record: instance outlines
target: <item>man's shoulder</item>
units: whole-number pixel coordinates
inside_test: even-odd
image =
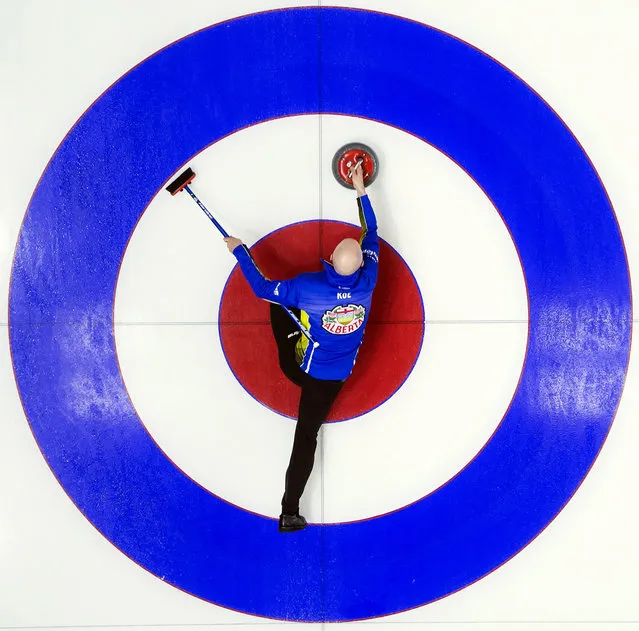
[[[326,273],[323,271],[317,271],[315,272],[305,272],[297,275],[297,279],[300,284],[306,284],[310,285],[325,284],[326,282]]]
[[[324,271],[310,272],[297,275],[298,287],[302,295],[308,300],[324,299],[328,298],[330,293],[335,289],[328,281],[325,270]]]

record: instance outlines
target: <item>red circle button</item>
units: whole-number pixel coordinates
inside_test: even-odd
[[[391,397],[402,385],[414,367],[421,348],[424,332],[424,309],[419,288],[409,268],[396,251],[380,238],[379,273],[362,345],[354,368],[333,406],[328,421],[341,421],[359,416],[375,408]],[[222,348],[232,372],[249,394],[269,408],[288,417],[297,418],[300,389],[287,380],[280,370],[269,318],[269,304],[255,296],[237,265],[231,273],[223,293],[219,313],[219,326]],[[320,258],[329,260],[331,252],[340,240],[347,237],[359,238],[360,230],[352,225],[333,221],[309,221],[284,227],[266,236],[251,248],[251,252],[262,273],[270,279],[288,279],[300,273],[322,270]]]

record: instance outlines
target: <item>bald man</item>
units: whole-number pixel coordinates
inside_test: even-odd
[[[285,478],[285,487],[279,524],[280,533],[305,529],[307,522],[299,513],[299,502],[313,467],[318,433],[345,381],[352,372],[368,319],[373,291],[377,281],[379,248],[376,218],[364,186],[362,170],[359,165],[350,173],[355,188],[362,232],[360,240],[344,239],[335,247],[329,262],[323,261],[324,271],[304,274],[289,280],[268,280],[262,275],[245,245],[235,237],[226,238],[227,247],[235,255],[244,274],[256,296],[270,302],[271,326],[278,349],[280,367],[289,380],[301,388],[298,416],[291,456]],[[283,306],[296,316],[298,325]],[[310,335],[312,343],[299,325]]]

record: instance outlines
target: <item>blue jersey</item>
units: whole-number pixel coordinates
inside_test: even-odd
[[[245,276],[256,296],[268,301],[290,307],[298,307],[301,312],[301,323],[316,342],[312,345],[306,336],[301,335],[296,348],[298,363],[303,371],[315,378],[325,380],[342,380],[347,378],[352,371],[368,320],[373,291],[377,281],[379,249],[376,218],[369,197],[365,195],[357,199],[360,221],[362,228],[360,243],[363,255],[363,266],[349,276],[339,275],[328,261],[323,261],[323,271],[299,275],[289,280],[270,280],[264,277],[253,260],[246,245],[239,246],[233,251]]]

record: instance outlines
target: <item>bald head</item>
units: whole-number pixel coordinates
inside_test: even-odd
[[[331,259],[336,272],[341,275],[347,276],[352,274],[358,270],[362,264],[363,258],[361,248],[358,241],[352,238],[348,238],[343,240],[338,244],[333,253]]]

